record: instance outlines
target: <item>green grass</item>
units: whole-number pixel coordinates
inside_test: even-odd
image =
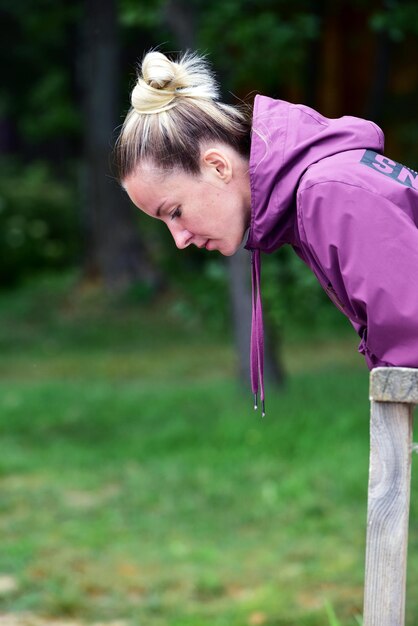
[[[284,350],[289,376],[284,392],[268,390],[268,415],[264,420],[252,410],[250,394],[235,386],[233,352],[228,339],[179,321],[169,298],[156,308],[107,303],[96,294],[76,292],[68,280],[42,282],[3,297],[0,306],[0,412],[1,444],[0,467],[0,613],[66,618],[85,624],[122,620],[131,626],[325,626],[354,626],[362,607],[368,453],[368,373],[355,351],[356,337],[344,336],[339,341],[318,336],[311,342],[285,343]],[[413,554],[417,552],[418,529],[414,519],[418,508],[412,496],[410,556],[411,591],[418,575]],[[408,597],[408,624],[415,624],[418,605],[412,590]],[[15,578],[16,590],[1,594],[1,576]]]

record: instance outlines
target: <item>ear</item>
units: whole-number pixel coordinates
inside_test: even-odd
[[[203,153],[201,158],[202,162],[202,166],[207,168],[219,179],[225,183],[229,183],[232,177],[232,163],[227,153],[220,148],[208,148]]]

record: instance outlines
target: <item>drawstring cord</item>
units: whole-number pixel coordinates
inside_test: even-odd
[[[263,418],[265,415],[264,382],[264,339],[260,276],[261,270],[261,265],[260,250],[254,248],[251,252],[252,303],[252,318],[251,335],[250,358],[251,380],[252,390],[254,397],[254,409],[258,410],[258,393],[260,390],[260,397]]]

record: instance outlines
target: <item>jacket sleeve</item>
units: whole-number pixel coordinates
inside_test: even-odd
[[[338,299],[345,304],[345,312],[362,338],[359,350],[365,354],[369,369],[379,365],[418,367],[418,228],[411,216],[388,199],[358,186],[341,182],[319,182],[300,192],[298,199],[298,216],[300,229],[311,256]]]

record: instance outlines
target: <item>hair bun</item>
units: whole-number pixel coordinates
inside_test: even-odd
[[[215,100],[218,96],[218,89],[214,78],[204,59],[192,53],[185,53],[178,62],[172,61],[160,52],[153,51],[146,54],[142,62],[141,73],[132,94],[131,100],[133,108],[140,114],[151,114],[166,111],[175,106],[177,98],[196,98],[210,100]]]
[[[159,52],[150,52],[145,57],[142,64],[142,76],[146,84],[155,89],[165,89],[174,91],[176,88],[175,81],[176,75],[175,68],[175,64],[171,61],[163,54]]]

